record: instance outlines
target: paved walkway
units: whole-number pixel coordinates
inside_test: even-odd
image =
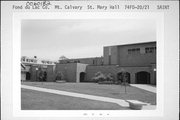
[[[83,98],[87,99],[100,101],[107,102],[115,103],[123,107],[129,107],[129,105],[125,100],[112,98],[108,97],[104,97],[92,95],[82,94],[73,92],[69,92],[57,90],[44,88],[29,86],[25,85],[21,85],[21,88],[33,90],[44,92],[56,94],[68,96],[74,97]],[[152,106],[150,105],[147,106],[143,109],[150,109],[154,109],[154,107],[152,108]]]
[[[141,89],[155,93],[156,93],[156,87],[154,86],[149,85],[145,84],[132,84],[130,85]]]

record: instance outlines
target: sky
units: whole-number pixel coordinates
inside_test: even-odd
[[[103,56],[103,46],[118,45],[126,44],[135,43],[141,42],[156,41],[156,24],[154,20],[148,19],[141,20],[139,19],[113,19],[115,20],[101,19],[70,19],[66,20],[60,19],[62,20],[22,20],[21,25],[21,56],[26,56],[31,57],[36,56],[40,58],[52,60],[58,60],[60,56],[64,55],[68,58],[79,58],[94,57],[98,57]]]

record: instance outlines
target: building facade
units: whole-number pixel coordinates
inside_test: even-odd
[[[147,43],[126,44],[127,45],[106,46],[104,48],[103,57],[99,57],[97,61],[98,64],[93,64],[93,62],[91,62],[97,58],[93,58],[73,59],[67,59],[69,60],[60,61],[57,65],[56,71],[63,71],[67,74],[74,69],[74,73],[69,74],[68,76],[73,76],[70,78],[74,78],[76,79],[71,80],[67,78],[69,82],[85,82],[92,81],[92,79],[96,73],[100,71],[105,74],[111,73],[116,81],[118,81],[120,76],[121,76],[123,71],[127,72],[128,76],[128,82],[132,84],[156,84],[156,42],[145,42]],[[68,66],[72,65],[72,63],[80,63],[82,67],[82,64],[86,64],[84,65],[86,66],[83,72],[76,72],[79,68],[78,64],[74,64],[74,65],[73,69],[69,70],[67,70]],[[59,69],[62,68],[64,69]]]
[[[124,45],[112,46],[110,46],[104,47],[104,65],[111,66],[115,65],[116,67],[116,72],[112,73],[117,77],[114,78],[118,78],[118,74],[119,76],[121,73],[121,69],[125,70],[129,75],[129,83],[144,84],[156,84],[156,42],[149,42],[145,43],[129,44]]]
[[[143,43],[131,44],[115,46],[110,46],[104,47],[104,60],[103,60],[105,65],[111,65],[128,66],[148,66],[152,64],[156,64],[156,42],[146,42],[148,43]]]
[[[119,81],[122,75],[122,72],[126,71],[128,78],[128,83],[133,84],[156,84],[156,41],[152,42],[141,43],[131,44],[120,45],[110,46],[105,46],[103,49],[103,57],[82,58],[76,59],[71,59],[59,60],[59,63],[54,64],[53,62],[47,62],[47,60],[42,60],[40,65],[37,60],[38,59],[29,59],[22,57],[21,61],[28,67],[28,65],[30,65],[29,69],[31,78],[31,80],[37,81],[37,74],[39,74],[39,69],[40,69],[47,72],[47,81],[51,82],[55,80],[57,73],[61,72],[63,74],[64,78],[67,82],[93,82],[92,79],[95,75],[97,72],[101,72],[105,74],[109,74],[110,73],[112,74],[115,81]],[[26,79],[27,77],[29,75],[26,75]]]
[[[55,67],[56,62],[54,61],[52,61],[44,59],[38,59],[35,57],[30,57],[22,56],[21,59],[21,63],[25,66],[26,72],[24,72],[25,76],[26,77],[22,79],[25,81],[25,80],[29,81],[27,80],[32,81],[39,81],[40,75],[41,73],[46,74],[46,78],[44,78],[44,81],[46,81],[54,79],[54,75]],[[22,73],[22,70],[21,71]]]

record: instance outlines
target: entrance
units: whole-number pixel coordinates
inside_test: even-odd
[[[30,80],[30,76],[31,78],[30,72],[26,72],[26,80]]]
[[[136,73],[136,83],[139,84],[150,84],[150,73],[143,71]]]
[[[80,82],[85,82],[85,77],[86,73],[85,72],[81,72],[80,75]]]

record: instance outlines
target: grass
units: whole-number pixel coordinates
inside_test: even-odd
[[[127,87],[127,94],[125,94],[124,90],[124,86],[116,85],[108,85],[92,83],[63,83],[45,82],[44,83],[38,82],[23,82],[22,84],[33,86],[46,88],[60,90],[71,92],[81,93],[85,94],[101,96],[106,97],[117,98],[127,100],[138,100],[140,101],[149,103],[153,105],[156,105],[156,93],[154,93],[144,90],[135,87],[129,86],[131,87]]]
[[[105,102],[92,100],[82,98],[70,97],[68,96],[58,95],[50,93],[41,92],[32,90],[22,89],[21,90],[22,94],[21,95],[21,109],[24,110],[126,110],[129,108],[122,107],[116,104],[112,103]]]

